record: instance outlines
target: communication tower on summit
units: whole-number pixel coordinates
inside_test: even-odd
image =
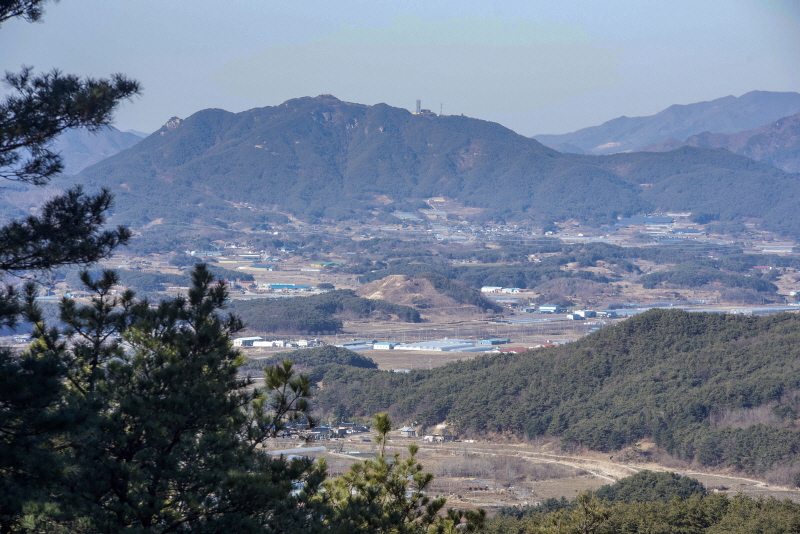
[[[435,115],[430,109],[423,109],[421,106],[421,100],[417,98],[416,103],[416,111],[411,113],[414,115],[432,116],[436,116]]]

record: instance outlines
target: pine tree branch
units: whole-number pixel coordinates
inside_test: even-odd
[[[86,195],[79,185],[64,194],[48,201],[43,207],[40,215],[30,216],[22,220],[11,222],[0,228],[0,270],[11,273],[19,273],[32,270],[49,270],[65,265],[86,265],[108,257],[116,246],[127,243],[132,234],[127,228],[119,227],[113,230],[102,230],[106,211],[111,207],[111,195],[106,189],[95,195]]]
[[[82,127],[94,132],[110,123],[114,112],[122,100],[129,99],[141,92],[139,83],[120,74],[114,74],[108,79],[81,78],[54,70],[44,74],[34,75],[31,67],[24,66],[19,73],[6,72],[4,81],[13,91],[0,105],[0,177],[41,186],[64,168],[60,156],[50,149],[50,143],[65,130]]]

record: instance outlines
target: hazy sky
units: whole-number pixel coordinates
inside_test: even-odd
[[[65,72],[97,76],[123,71],[144,85],[144,95],[119,110],[116,127],[151,132],[173,116],[185,117],[201,109],[213,107],[236,111],[277,104],[291,98],[331,93],[342,100],[367,104],[384,103],[412,110],[418,97],[428,109],[496,121],[522,134],[563,133],[621,116],[651,115],[674,103],[689,103],[757,90],[800,92],[800,0],[739,0],[471,1],[302,0],[274,2],[259,0],[135,0],[66,0],[48,6],[43,23],[7,22],[0,30],[0,56],[4,70],[16,70],[24,63],[42,71],[56,67]]]

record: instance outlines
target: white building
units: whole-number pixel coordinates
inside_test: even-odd
[[[399,344],[395,345],[394,350],[438,351],[475,351],[476,347],[474,342],[470,340],[445,339],[443,340],[435,340],[420,342]],[[489,350],[480,348],[480,351]]]
[[[237,347],[249,347],[254,346],[254,342],[263,341],[263,337],[254,336],[256,337],[247,337],[237,338],[233,340],[233,345]]]

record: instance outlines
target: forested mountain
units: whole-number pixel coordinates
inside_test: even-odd
[[[788,172],[800,173],[800,112],[791,116],[785,117],[754,130],[747,130],[731,134],[704,132],[691,136],[682,142],[674,138],[666,139],[658,143],[644,147],[641,151],[658,152],[673,150],[682,146],[690,146],[708,148],[723,148],[727,150],[773,166]]]
[[[246,202],[266,207],[276,206],[305,218],[345,219],[365,216],[364,212],[381,204],[374,199],[383,194],[396,201],[444,195],[497,212],[530,213],[541,219],[558,218],[568,208],[582,216],[608,219],[618,211],[635,212],[642,209],[635,186],[626,183],[611,172],[566,157],[497,124],[458,116],[413,115],[405,110],[383,105],[367,106],[343,102],[329,96],[291,100],[279,106],[256,109],[237,114],[219,110],[204,110],[184,120],[174,119],[140,144],[85,171],[80,178],[85,183],[110,186],[118,195],[117,212],[121,219],[142,222],[162,217],[191,219],[198,216],[223,215],[230,202]]]
[[[122,132],[112,126],[108,126],[92,134],[85,129],[68,130],[57,137],[54,142],[54,147],[63,159],[65,175],[72,175],[76,174],[85,168],[134,145],[142,140],[142,136],[129,132]]]
[[[394,420],[418,421],[426,426],[447,421],[463,432],[510,432],[520,436],[558,435],[565,444],[580,444],[592,449],[612,451],[648,438],[674,455],[712,466],[729,466],[755,473],[774,472],[798,459],[800,440],[797,423],[800,400],[800,318],[793,313],[762,317],[653,310],[564,346],[512,355],[488,355],[430,370],[401,374],[328,365],[319,377],[325,385],[316,398],[322,409],[355,416],[389,409]]]
[[[392,204],[439,196],[454,198],[465,205],[483,208],[482,216],[543,224],[572,217],[596,224],[612,223],[617,216],[655,210],[705,211],[729,218],[745,216],[763,218],[765,228],[800,236],[794,201],[800,196],[800,181],[794,176],[730,153],[689,147],[662,154],[622,154],[601,158],[559,153],[495,123],[459,116],[418,115],[382,104],[368,106],[343,102],[331,96],[290,100],[278,106],[255,109],[236,114],[217,109],[203,110],[184,120],[175,118],[142,142],[85,170],[78,179],[91,186],[108,186],[117,197],[115,222],[139,225],[158,219],[173,224],[249,221],[258,224],[261,210],[280,210],[308,220],[323,218],[338,220],[368,217],[377,208],[392,210]]]
[[[762,91],[753,91],[738,97],[728,96],[710,101],[683,105],[673,105],[654,115],[641,117],[620,117],[599,125],[560,135],[538,135],[534,137],[545,145],[561,151],[590,154],[606,154],[637,150],[668,138],[683,140],[690,136],[704,132],[729,133],[755,129],[784,117],[800,112],[800,93],[788,92],[783,93]]]
[[[590,162],[601,168],[615,172],[629,181],[637,181],[640,185],[640,202],[667,210],[679,209],[699,213],[713,214],[713,219],[730,220],[742,217],[763,218],[762,228],[797,237],[800,236],[800,214],[796,208],[800,193],[800,182],[797,175],[787,174],[779,170],[730,153],[722,149],[712,150],[685,146],[671,152],[615,154],[606,156],[573,156],[578,160]]]

